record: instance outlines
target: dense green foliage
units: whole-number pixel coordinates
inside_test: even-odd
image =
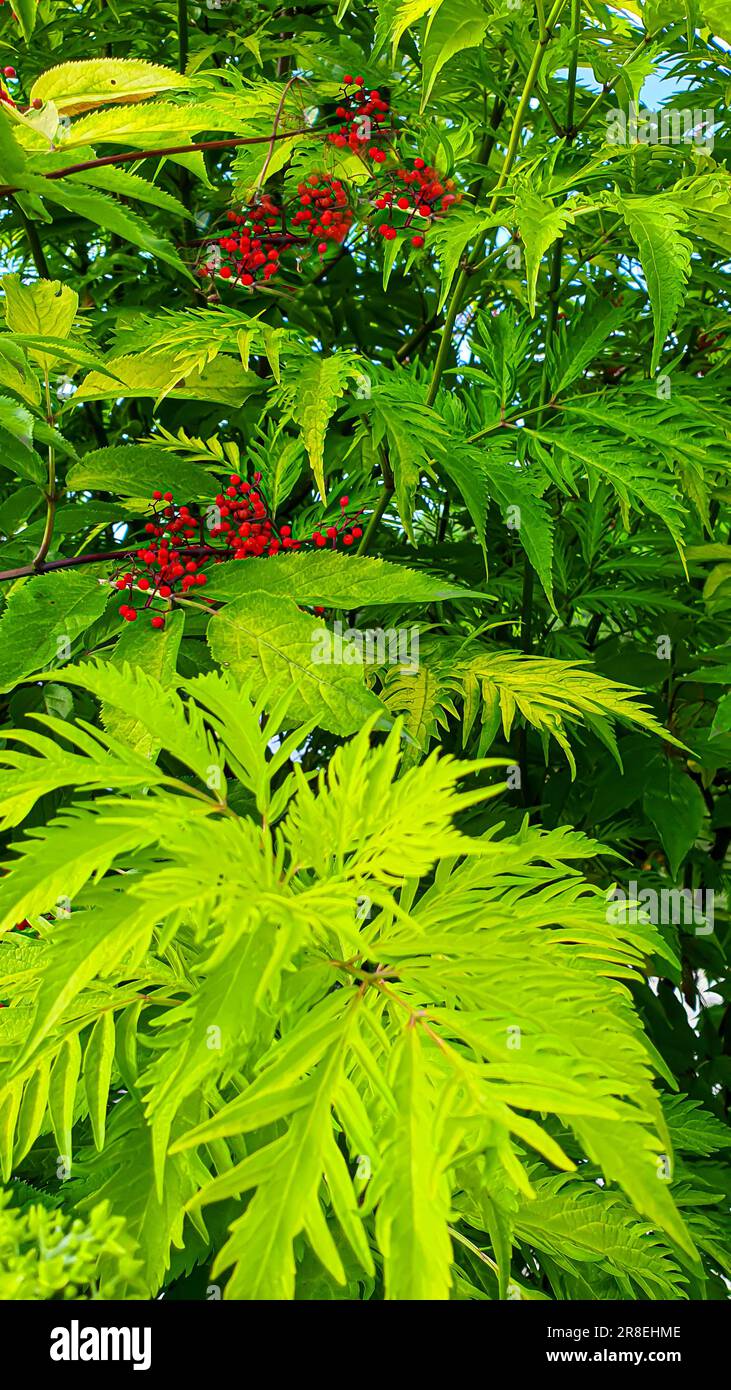
[[[731,1274],[728,852],[731,839],[731,591],[728,338],[730,9],[727,0],[647,0],[616,9],[594,0],[341,0],[340,4],[15,0],[0,9],[0,218],[5,322],[0,330],[0,830],[0,1298],[467,1299],[725,1299]],[[644,82],[665,75],[662,120],[636,114]]]

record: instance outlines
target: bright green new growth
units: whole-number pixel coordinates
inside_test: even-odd
[[[135,716],[161,750],[182,766],[173,778],[106,732],[43,718],[59,742],[27,733],[26,752],[5,754],[1,788],[6,806],[24,807],[64,782],[76,788],[76,807],[16,843],[18,857],[0,886],[0,920],[5,928],[30,916],[40,940],[3,939],[3,973],[13,984],[14,1007],[0,1016],[6,1079],[0,1099],[5,1178],[39,1136],[51,1132],[72,1166],[68,1193],[82,1201],[96,1164],[84,1152],[94,1142],[110,1175],[98,1192],[141,1249],[149,1294],[155,1294],[189,1223],[203,1233],[208,1204],[222,1202],[230,1230],[216,1269],[233,1271],[225,1295],[236,1298],[292,1298],[296,1285],[295,1244],[302,1235],[337,1285],[372,1278],[377,1250],[388,1298],[447,1298],[454,1279],[450,1224],[488,1198],[487,1172],[498,1176],[499,1218],[511,1233],[523,1208],[535,1243],[561,1237],[530,1218],[535,1154],[551,1167],[574,1171],[580,1152],[665,1235],[666,1244],[644,1240],[629,1206],[616,1205],[644,1254],[640,1281],[680,1279],[668,1250],[682,1263],[695,1258],[693,1240],[657,1170],[672,1144],[652,1082],[653,1065],[626,985],[665,944],[651,927],[610,927],[604,898],[570,863],[599,849],[571,830],[471,837],[454,822],[500,787],[486,781],[500,765],[433,756],[399,777],[399,728],[374,747],[367,728],[339,749],[314,782],[285,761],[308,732],[295,730],[272,758],[267,753],[287,712],[283,703],[262,723],[263,705],[225,677],[209,674],[168,693],[142,672],[99,665],[67,670],[62,679]],[[633,1278],[608,1247],[607,1268]],[[107,1098],[121,1086],[123,1093],[106,1120]]]

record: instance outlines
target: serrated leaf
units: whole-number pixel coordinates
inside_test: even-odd
[[[482,42],[488,27],[488,17],[478,0],[448,0],[448,4],[442,4],[429,23],[422,51],[422,78],[423,90],[420,110],[423,112],[428,102],[436,79],[444,65],[457,54]]]
[[[565,228],[574,219],[571,211],[564,206],[557,207],[528,187],[522,187],[515,198],[515,216],[525,251],[528,304],[531,315],[535,315],[536,301],[537,277],[544,254],[557,238],[563,235]]]
[[[654,322],[654,338],[650,367],[651,376],[656,371],[665,341],[683,301],[690,268],[691,244],[683,234],[687,225],[687,218],[680,201],[667,194],[653,197],[617,197],[617,204],[637,245],[652,309]]]
[[[153,490],[171,490],[177,502],[210,499],[215,483],[211,475],[204,467],[176,457],[174,453],[153,446],[129,444],[105,447],[88,453],[68,470],[67,486],[74,491],[91,490],[104,492],[151,502]]]
[[[108,359],[108,365],[114,372],[122,386],[111,383],[109,377],[93,371],[83,381],[73,399],[74,407],[79,401],[124,398],[152,398],[158,403],[168,396],[178,399],[207,400],[238,406],[251,393],[263,390],[261,379],[251,372],[245,372],[240,362],[231,357],[220,356],[211,366],[201,371],[182,367],[174,353],[164,354],[147,352]]]
[[[23,284],[18,274],[11,274],[3,277],[0,283],[5,295],[5,310],[7,326],[14,333],[61,339],[69,336],[78,308],[79,298],[76,292],[57,281],[42,279],[30,285]],[[34,349],[31,355],[45,370],[51,368],[54,358]]]
[[[389,1127],[382,1163],[375,1179],[372,1200],[377,1203],[376,1228],[379,1245],[383,1253],[387,1300],[448,1300],[451,1283],[452,1253],[447,1221],[450,1208],[450,1194],[435,1133],[434,1097],[426,1073],[419,1027],[408,1026],[403,1032],[392,1059],[390,1080],[398,1110]]]
[[[288,713],[296,720],[317,719],[321,727],[340,734],[353,733],[367,718],[384,711],[381,702],[365,686],[363,665],[319,660],[320,649],[327,645],[327,631],[322,621],[305,615],[291,599],[255,592],[229,604],[212,618],[208,628],[208,640],[213,656],[241,682],[251,681],[254,692],[274,700],[292,689],[295,693]]]
[[[114,1015],[110,1008],[96,1020],[85,1050],[83,1070],[85,1089],[96,1150],[101,1151],[104,1145],[106,1114],[115,1049],[115,1036]]]
[[[167,612],[164,630],[153,629],[145,619],[126,625],[116,644],[112,660],[115,665],[138,665],[167,688],[174,683],[177,657],[183,633],[184,621],[182,612]],[[102,705],[102,717],[105,728],[141,756],[154,760],[161,746],[148,728],[133,716],[112,705]]]
[[[322,499],[327,498],[324,472],[324,446],[327,429],[348,382],[361,374],[360,359],[352,356],[338,355],[319,357],[313,355],[287,379],[284,398],[289,406],[292,419],[299,425],[315,479]]]
[[[58,203],[64,208],[121,237],[132,245],[137,246],[154,257],[170,265],[186,278],[190,278],[190,273],[178,255],[172,242],[156,233],[139,215],[103,193],[65,180],[45,180],[43,193],[46,198]]]
[[[109,597],[109,589],[84,572],[60,571],[31,578],[11,594],[0,622],[0,688],[7,689],[66,653],[68,646],[103,613]]]
[[[123,103],[138,102],[162,92],[182,89],[191,86],[190,79],[176,71],[144,61],[128,58],[94,58],[87,60],[65,63],[50,69],[35,80],[30,92],[31,102],[38,99],[44,102],[53,101],[61,114],[74,115],[108,103]]]
[[[425,603],[470,597],[472,592],[428,574],[372,557],[347,556],[324,550],[269,557],[265,562],[242,563],[220,567],[213,573],[206,589],[207,597],[233,599],[254,591],[290,598],[305,606],[351,608],[392,603]]]
[[[72,1033],[63,1043],[53,1064],[50,1080],[48,1103],[51,1120],[60,1155],[68,1165],[72,1155],[72,1129],[76,1091],[81,1065],[82,1052],[78,1034]]]

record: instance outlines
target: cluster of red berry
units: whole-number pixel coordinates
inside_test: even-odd
[[[350,518],[347,510],[349,499],[346,495],[340,498],[341,517],[339,525],[329,525],[324,532],[317,530],[313,531],[312,539],[315,545],[319,548],[326,546],[329,540],[332,548],[336,548],[338,541],[348,548],[358,539],[362,536],[362,528],[358,525],[354,525],[353,520],[357,521],[361,515],[359,511],[354,518]]]
[[[380,224],[379,233],[387,240],[393,240],[400,230],[412,228],[416,217],[430,225],[435,216],[446,213],[452,205],[460,201],[460,195],[454,192],[455,185],[452,179],[440,181],[437,171],[420,158],[413,160],[413,168],[399,167],[391,178],[389,187],[380,190],[374,200],[374,207],[380,211],[388,210],[389,218]],[[423,247],[425,239],[420,230],[411,237],[411,244],[417,248]],[[394,223],[394,213],[398,219]]]
[[[238,229],[219,239],[215,252],[216,264],[206,261],[197,272],[204,279],[218,272],[224,280],[234,280],[247,287],[272,278],[280,267],[282,252],[294,249],[298,262],[314,247],[322,257],[332,244],[343,244],[355,218],[346,188],[340,178],[324,173],[314,173],[298,185],[296,198],[290,205],[281,205],[266,194],[240,213],[228,212],[227,217]],[[371,167],[386,164],[392,127],[387,123],[391,105],[377,90],[366,88],[364,77],[345,75],[335,114],[341,124],[326,137],[334,147],[355,153],[366,163],[371,181],[369,218],[385,241],[392,241],[402,232],[412,232],[411,245],[418,250],[425,245],[424,231],[461,198],[452,179],[441,180],[436,170],[419,157],[406,166],[381,170]]]
[[[341,244],[344,240],[354,218],[341,180],[325,174],[312,174],[306,181],[298,185],[296,207],[288,224],[291,208],[283,208],[265,194],[259,203],[239,214],[229,210],[226,218],[238,228],[217,241],[220,263],[218,272],[223,279],[235,278],[247,288],[260,280],[267,281],[280,270],[280,259],[283,253],[294,248],[299,256],[314,239],[319,254],[324,256],[330,243]],[[199,274],[204,279],[216,272],[215,264],[207,263],[200,267]]]
[[[233,558],[242,559],[254,556],[274,555],[281,549],[300,549],[300,543],[292,539],[290,526],[284,525],[276,529],[265,502],[258,488],[236,474],[229,477],[229,486],[215,497],[215,523],[210,529],[211,537],[221,537],[233,553]],[[261,482],[261,473],[255,473],[253,477],[254,485]]]
[[[328,250],[328,241],[338,244],[342,244],[353,221],[353,214],[348,204],[347,192],[341,180],[326,174],[311,174],[306,181],[298,185],[298,208],[292,218],[293,225],[297,225],[307,238],[318,238],[317,251],[321,255]]]
[[[365,79],[361,76],[354,77],[348,74],[343,78],[343,94],[336,109],[336,115],[343,123],[338,130],[328,135],[328,141],[340,149],[348,147],[355,153],[368,158],[375,163],[384,163],[388,155],[382,146],[389,132],[384,128],[390,108],[389,103],[377,90],[365,90]]]
[[[206,575],[200,572],[203,564],[271,556],[283,551],[300,551],[308,546],[336,548],[339,543],[349,549],[363,534],[358,523],[362,513],[348,514],[349,497],[341,497],[339,522],[313,531],[310,539],[294,539],[289,524],[275,525],[259,486],[262,475],[256,472],[251,483],[236,474],[230,475],[227,487],[215,496],[215,503],[206,511],[210,537],[223,540],[223,546],[204,543],[193,545],[192,540],[196,533],[202,534],[205,523],[202,517],[196,518],[187,505],[176,506],[172,492],[153,492],[153,519],[144,524],[150,542],[136,551],[134,567],[115,579],[116,588],[132,597],[134,589],[141,593],[143,611],[151,610],[151,626],[161,630],[165,625],[165,610],[154,606],[156,600],[169,600],[179,588],[184,593],[192,587],[206,585]],[[138,609],[127,600],[119,606],[120,615],[127,623],[137,620]]]
[[[218,246],[222,254],[219,273],[224,280],[236,276],[242,285],[250,286],[260,280],[267,281],[278,271],[280,254],[292,243],[292,237],[287,234],[280,208],[265,194],[260,203],[241,214],[229,211],[227,215],[229,222],[235,225],[237,230],[219,239]],[[204,277],[214,272],[215,265],[203,265],[198,273]],[[281,221],[281,230],[274,230]]]
[[[137,551],[136,558],[146,572],[139,574],[139,567],[123,574],[116,580],[116,589],[131,592],[136,588],[144,597],[143,608],[151,609],[155,599],[169,599],[178,585],[184,592],[195,585],[205,585],[207,581],[205,574],[198,573],[199,567],[210,554],[210,546],[196,547],[204,552],[202,557],[194,558],[190,554],[192,537],[199,531],[200,522],[195,519],[187,506],[176,507],[172,493],[155,491],[152,502],[165,506],[156,506],[153,520],[146,522],[145,530],[150,537],[148,544]],[[137,609],[128,602],[119,607],[120,616],[126,621],[136,621]],[[163,611],[153,609],[151,623],[154,628],[165,628],[165,619]]]

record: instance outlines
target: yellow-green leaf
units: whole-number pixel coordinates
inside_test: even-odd
[[[100,1152],[103,1147],[106,1123],[106,1112],[115,1048],[115,1031],[113,1010],[109,1009],[98,1018],[93,1028],[84,1057],[84,1081],[95,1146]]]
[[[68,338],[77,312],[79,300],[77,293],[58,281],[40,280],[32,284],[23,284],[18,274],[8,274],[0,282],[5,294],[5,310],[7,326],[13,333],[45,336],[61,339]],[[46,370],[50,368],[57,355],[50,356],[34,349],[30,355]]]
[[[61,114],[71,115],[92,109],[104,104],[138,102],[162,92],[190,87],[190,79],[171,69],[135,59],[101,58],[62,64],[42,74],[34,83],[30,92],[31,102],[38,99],[44,102],[52,99]]]
[[[67,1163],[70,1159],[71,1153],[74,1104],[76,1090],[81,1064],[81,1048],[78,1035],[74,1033],[65,1040],[56,1058],[51,1072],[48,1103],[54,1133],[61,1157]]]

